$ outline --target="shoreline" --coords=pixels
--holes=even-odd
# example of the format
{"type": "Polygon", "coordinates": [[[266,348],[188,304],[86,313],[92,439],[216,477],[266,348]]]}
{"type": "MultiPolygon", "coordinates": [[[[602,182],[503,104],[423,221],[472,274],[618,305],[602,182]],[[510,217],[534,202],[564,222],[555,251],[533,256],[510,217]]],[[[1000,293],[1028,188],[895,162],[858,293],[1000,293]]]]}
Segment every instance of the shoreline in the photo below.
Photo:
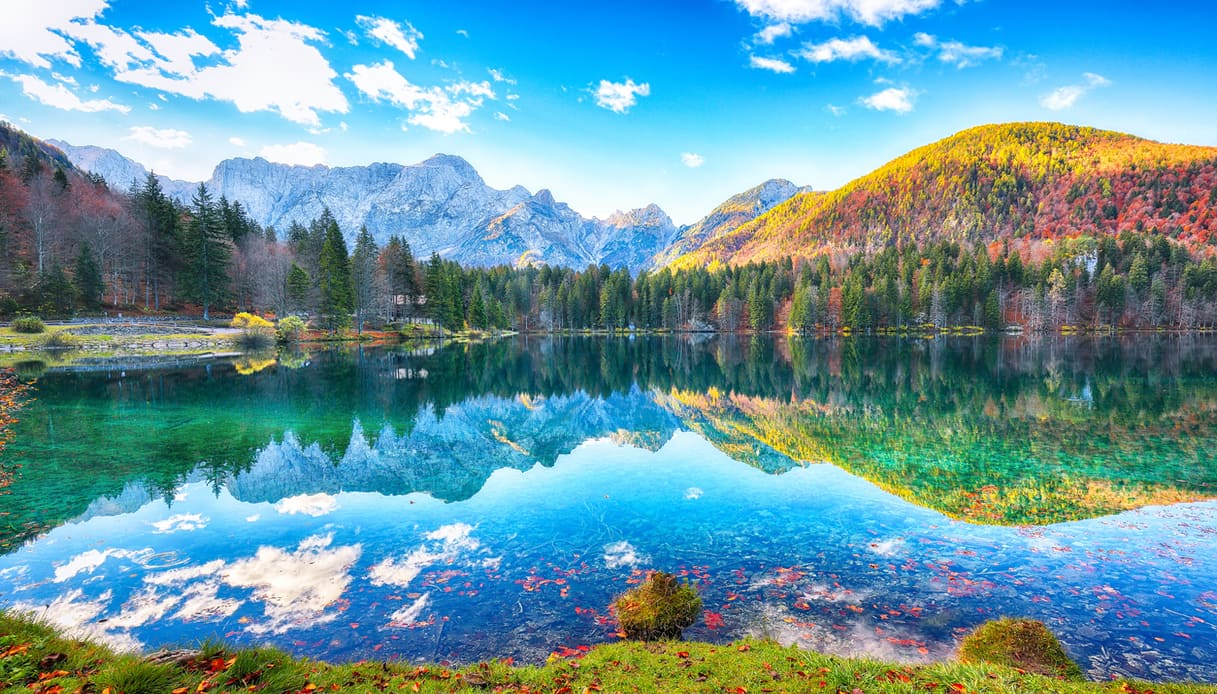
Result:
{"type": "Polygon", "coordinates": [[[732,692],[789,691],[868,692],[1009,692],[1050,691],[1065,694],[1126,693],[1203,694],[1217,693],[1217,686],[1203,683],[1152,683],[1127,679],[1098,682],[1039,675],[1017,667],[989,662],[965,663],[950,661],[915,665],[830,656],[755,638],[720,645],[687,641],[617,642],[592,646],[558,646],[542,666],[516,665],[509,659],[457,665],[376,660],[331,664],[291,655],[270,647],[233,649],[217,641],[141,655],[120,654],[101,644],[72,638],[70,633],[21,615],[0,611],[0,681],[41,692],[82,691],[125,693],[233,691],[239,689],[275,692],[348,691],[505,692],[732,692]]]}

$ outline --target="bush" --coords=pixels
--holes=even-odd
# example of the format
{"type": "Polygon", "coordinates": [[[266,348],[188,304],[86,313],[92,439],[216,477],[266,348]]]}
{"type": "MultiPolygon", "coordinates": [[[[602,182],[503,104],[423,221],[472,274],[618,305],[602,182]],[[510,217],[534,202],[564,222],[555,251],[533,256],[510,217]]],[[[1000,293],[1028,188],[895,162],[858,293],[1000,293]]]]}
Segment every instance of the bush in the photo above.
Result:
{"type": "Polygon", "coordinates": [[[260,350],[268,348],[271,344],[274,331],[274,324],[259,316],[246,312],[237,313],[230,323],[231,327],[241,328],[242,331],[235,341],[238,346],[246,350],[260,350]]]}
{"type": "Polygon", "coordinates": [[[43,349],[57,350],[58,349],[72,349],[78,347],[79,343],[76,337],[66,332],[61,331],[47,334],[39,340],[39,346],[43,349]]]}
{"type": "Polygon", "coordinates": [[[276,330],[276,336],[279,343],[283,344],[287,344],[298,340],[300,336],[306,328],[305,322],[299,316],[288,316],[279,320],[276,330]]]}
{"type": "Polygon", "coordinates": [[[679,639],[684,629],[693,624],[701,612],[702,602],[695,589],[691,585],[681,583],[671,574],[653,571],[642,584],[618,597],[613,604],[621,627],[627,638],[645,640],[679,639]]]}
{"type": "Polygon", "coordinates": [[[19,333],[34,334],[43,333],[45,330],[45,325],[41,319],[36,316],[26,316],[15,319],[12,323],[13,330],[19,333]]]}
{"type": "Polygon", "coordinates": [[[1035,620],[1004,618],[999,620],[986,622],[969,634],[961,641],[958,651],[958,659],[964,663],[984,663],[1018,668],[1032,673],[1076,680],[1084,679],[1081,670],[1069,657],[1061,644],[1043,623],[1035,620]]]}

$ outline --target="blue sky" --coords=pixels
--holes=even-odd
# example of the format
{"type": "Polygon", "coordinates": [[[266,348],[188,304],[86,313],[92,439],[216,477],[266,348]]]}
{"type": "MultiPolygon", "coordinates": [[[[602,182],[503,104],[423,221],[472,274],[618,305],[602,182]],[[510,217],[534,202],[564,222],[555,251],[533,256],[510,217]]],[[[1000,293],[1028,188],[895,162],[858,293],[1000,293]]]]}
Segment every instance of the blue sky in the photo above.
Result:
{"type": "Polygon", "coordinates": [[[730,195],[777,176],[820,189],[832,189],[906,151],[976,124],[1021,120],[1054,120],[1120,130],[1162,141],[1217,145],[1217,48],[1210,33],[1217,22],[1217,3],[972,0],[716,0],[587,2],[382,2],[310,3],[263,0],[0,0],[0,116],[38,136],[111,147],[171,177],[202,181],[223,157],[254,156],[298,164],[415,163],[439,151],[464,156],[495,187],[548,188],[583,214],[601,216],[656,201],[680,224],[694,221],[730,195]]]}

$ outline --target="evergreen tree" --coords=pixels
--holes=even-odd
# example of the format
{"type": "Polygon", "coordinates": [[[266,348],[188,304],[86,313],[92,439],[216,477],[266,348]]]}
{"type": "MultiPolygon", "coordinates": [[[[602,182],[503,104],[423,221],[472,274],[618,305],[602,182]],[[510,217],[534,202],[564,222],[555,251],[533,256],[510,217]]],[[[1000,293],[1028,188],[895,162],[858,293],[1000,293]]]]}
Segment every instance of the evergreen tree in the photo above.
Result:
{"type": "Polygon", "coordinates": [[[59,262],[52,262],[48,270],[41,275],[38,284],[38,293],[40,297],[40,311],[45,314],[62,316],[72,314],[76,292],[59,262]]]}
{"type": "Polygon", "coordinates": [[[487,313],[482,291],[481,284],[475,286],[469,309],[469,323],[471,327],[480,330],[485,330],[488,326],[487,313]]]}
{"type": "Polygon", "coordinates": [[[104,288],[101,271],[88,243],[83,243],[76,261],[74,271],[74,282],[77,295],[83,308],[87,310],[95,310],[100,307],[104,288]]]}
{"type": "Polygon", "coordinates": [[[177,209],[174,203],[165,195],[157,178],[153,173],[149,173],[142,188],[136,195],[136,208],[143,224],[142,248],[145,296],[145,307],[160,308],[162,295],[166,294],[168,280],[178,272],[179,259],[185,254],[179,234],[177,209]]]}
{"type": "Polygon", "coordinates": [[[364,225],[357,236],[355,250],[351,260],[351,269],[354,305],[357,332],[361,334],[364,321],[374,309],[381,292],[378,291],[379,281],[377,263],[378,249],[372,236],[364,225]]]}
{"type": "Polygon", "coordinates": [[[355,301],[353,288],[351,263],[345,242],[336,221],[331,218],[325,232],[324,241],[318,261],[319,266],[318,283],[320,298],[320,314],[323,325],[331,332],[336,332],[349,327],[355,301]]]}
{"type": "Polygon", "coordinates": [[[205,184],[200,184],[192,199],[190,223],[187,228],[185,243],[189,259],[184,269],[189,297],[203,306],[203,320],[209,320],[211,306],[222,305],[226,299],[230,276],[229,267],[231,254],[230,241],[222,222],[221,216],[205,184]]]}
{"type": "Polygon", "coordinates": [[[292,263],[286,279],[286,291],[290,312],[304,312],[308,310],[310,292],[312,286],[307,272],[296,263],[292,263]]]}

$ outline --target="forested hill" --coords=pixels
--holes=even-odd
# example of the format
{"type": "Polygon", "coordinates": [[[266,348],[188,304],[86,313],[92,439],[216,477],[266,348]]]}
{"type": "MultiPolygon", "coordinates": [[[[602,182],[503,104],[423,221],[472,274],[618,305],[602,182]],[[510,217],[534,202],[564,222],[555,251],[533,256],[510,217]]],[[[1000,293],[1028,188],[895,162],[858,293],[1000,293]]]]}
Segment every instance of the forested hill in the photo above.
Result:
{"type": "Polygon", "coordinates": [[[5,162],[30,159],[71,172],[74,168],[66,155],[59,149],[20,130],[3,121],[0,121],[0,164],[5,162]]]}
{"type": "Polygon", "coordinates": [[[675,267],[695,267],[718,259],[735,264],[792,256],[810,257],[825,253],[849,253],[940,241],[987,243],[1023,237],[1029,250],[1061,237],[1115,235],[1125,232],[1158,232],[1194,250],[1213,243],[1217,232],[1217,148],[1163,144],[1120,133],[1054,123],[1017,123],[976,127],[915,150],[832,192],[800,194],[752,221],[716,238],[672,261],[675,267]]]}

